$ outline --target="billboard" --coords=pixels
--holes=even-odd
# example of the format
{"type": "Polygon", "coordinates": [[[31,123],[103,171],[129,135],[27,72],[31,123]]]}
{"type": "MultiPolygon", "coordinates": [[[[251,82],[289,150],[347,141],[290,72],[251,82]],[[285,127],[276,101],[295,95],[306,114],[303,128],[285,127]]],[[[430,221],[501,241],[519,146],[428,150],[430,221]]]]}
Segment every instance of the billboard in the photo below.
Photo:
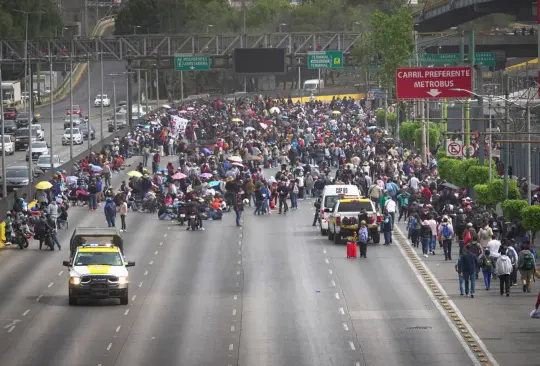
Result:
{"type": "Polygon", "coordinates": [[[233,56],[233,67],[236,74],[271,74],[273,75],[286,73],[285,54],[285,48],[235,48],[233,56]]]}

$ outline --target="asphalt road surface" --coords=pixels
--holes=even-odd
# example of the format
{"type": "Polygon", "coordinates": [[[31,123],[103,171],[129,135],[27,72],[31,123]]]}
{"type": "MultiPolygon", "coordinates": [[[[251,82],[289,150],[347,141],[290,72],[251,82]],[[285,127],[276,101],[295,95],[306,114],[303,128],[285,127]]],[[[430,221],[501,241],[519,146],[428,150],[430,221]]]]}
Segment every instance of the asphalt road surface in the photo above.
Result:
{"type": "MultiPolygon", "coordinates": [[[[105,226],[102,210],[91,212],[82,207],[70,207],[70,229],[60,231],[62,251],[39,251],[34,240],[28,250],[5,249],[0,254],[0,365],[92,365],[252,365],[300,366],[331,365],[472,365],[472,361],[415,276],[397,247],[376,246],[368,248],[368,259],[345,259],[345,245],[333,245],[312,226],[312,202],[300,200],[299,209],[289,211],[287,215],[253,216],[253,209],[246,208],[243,228],[235,227],[233,213],[226,213],[221,221],[205,221],[206,232],[190,232],[172,222],[158,221],[155,214],[129,213],[127,218],[128,232],[123,235],[126,256],[137,264],[130,271],[130,304],[122,307],[115,301],[88,301],[76,306],[68,306],[66,269],[60,264],[68,258],[69,237],[76,226],[105,226]]],[[[124,173],[113,178],[116,187],[126,177],[124,173]]]]}

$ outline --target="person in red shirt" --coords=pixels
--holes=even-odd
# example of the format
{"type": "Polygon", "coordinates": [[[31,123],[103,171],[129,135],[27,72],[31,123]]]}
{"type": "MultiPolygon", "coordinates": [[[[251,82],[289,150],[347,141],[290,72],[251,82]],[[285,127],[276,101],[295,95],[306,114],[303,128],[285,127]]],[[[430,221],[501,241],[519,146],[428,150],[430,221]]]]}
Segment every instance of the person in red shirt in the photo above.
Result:
{"type": "Polygon", "coordinates": [[[425,203],[429,203],[431,198],[432,194],[429,188],[430,187],[425,186],[422,190],[422,193],[421,191],[425,203]]]}

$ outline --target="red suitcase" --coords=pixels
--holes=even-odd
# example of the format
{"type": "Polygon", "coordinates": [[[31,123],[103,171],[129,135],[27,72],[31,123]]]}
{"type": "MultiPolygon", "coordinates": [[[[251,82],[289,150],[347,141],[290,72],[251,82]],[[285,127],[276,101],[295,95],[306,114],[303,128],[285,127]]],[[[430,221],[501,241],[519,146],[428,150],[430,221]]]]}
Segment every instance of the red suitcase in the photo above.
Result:
{"type": "Polygon", "coordinates": [[[354,242],[347,242],[347,258],[356,258],[357,256],[357,244],[354,242]]]}

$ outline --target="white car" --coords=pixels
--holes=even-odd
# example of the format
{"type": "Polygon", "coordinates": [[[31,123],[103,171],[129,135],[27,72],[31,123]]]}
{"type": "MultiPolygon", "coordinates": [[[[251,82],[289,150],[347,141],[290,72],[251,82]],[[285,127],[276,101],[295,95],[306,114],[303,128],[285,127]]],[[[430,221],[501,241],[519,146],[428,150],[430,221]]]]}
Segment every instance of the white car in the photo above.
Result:
{"type": "Polygon", "coordinates": [[[6,155],[13,155],[15,152],[15,143],[13,137],[10,135],[4,135],[4,140],[2,144],[0,144],[0,149],[4,149],[6,155]]]}
{"type": "Polygon", "coordinates": [[[62,145],[70,145],[71,139],[71,133],[73,136],[73,144],[75,145],[84,143],[83,135],[80,130],[79,128],[73,128],[72,132],[68,127],[67,130],[66,128],[62,137],[62,145]]]}
{"type": "Polygon", "coordinates": [[[110,100],[106,94],[102,94],[104,95],[97,95],[94,102],[94,106],[96,107],[100,107],[103,102],[103,107],[109,107],[110,105],[110,100]]]}
{"type": "Polygon", "coordinates": [[[82,118],[78,115],[75,114],[70,118],[69,114],[64,120],[64,128],[70,128],[71,124],[71,120],[73,120],[73,127],[77,127],[83,122],[82,118]]]}
{"type": "Polygon", "coordinates": [[[37,135],[37,140],[40,141],[44,141],[45,137],[44,132],[44,130],[40,124],[32,124],[32,129],[36,131],[37,135]]]}

